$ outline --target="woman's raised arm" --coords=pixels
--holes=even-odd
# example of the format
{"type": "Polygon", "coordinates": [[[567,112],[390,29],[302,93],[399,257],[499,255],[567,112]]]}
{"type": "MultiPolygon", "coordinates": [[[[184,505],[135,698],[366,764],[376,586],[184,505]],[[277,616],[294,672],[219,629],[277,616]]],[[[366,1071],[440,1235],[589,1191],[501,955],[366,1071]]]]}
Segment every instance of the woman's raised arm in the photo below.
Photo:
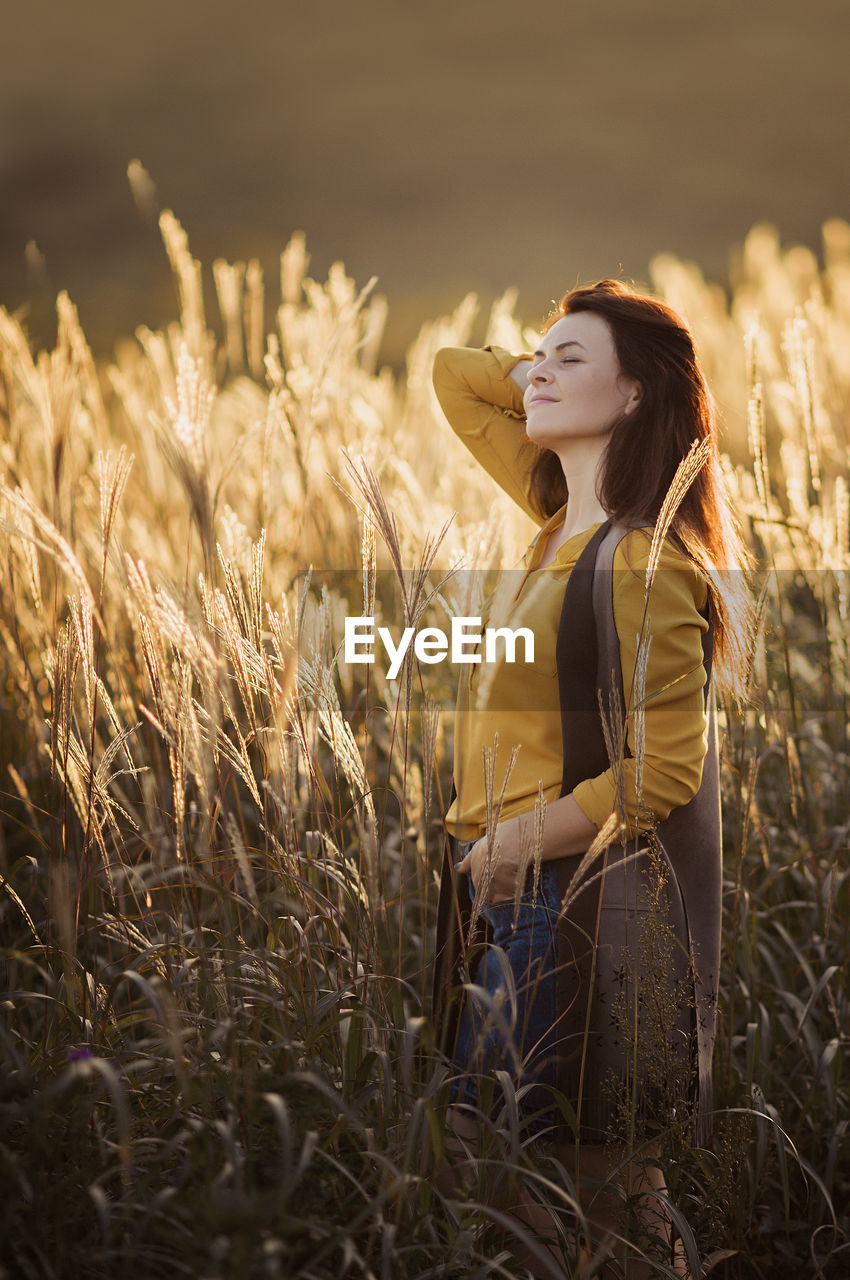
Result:
{"type": "Polygon", "coordinates": [[[530,479],[532,468],[542,450],[526,436],[523,390],[527,377],[528,357],[515,355],[500,347],[481,348],[444,348],[438,351],[434,362],[433,381],[438,400],[452,428],[477,460],[509,496],[539,525],[546,523],[530,503],[530,479]]]}

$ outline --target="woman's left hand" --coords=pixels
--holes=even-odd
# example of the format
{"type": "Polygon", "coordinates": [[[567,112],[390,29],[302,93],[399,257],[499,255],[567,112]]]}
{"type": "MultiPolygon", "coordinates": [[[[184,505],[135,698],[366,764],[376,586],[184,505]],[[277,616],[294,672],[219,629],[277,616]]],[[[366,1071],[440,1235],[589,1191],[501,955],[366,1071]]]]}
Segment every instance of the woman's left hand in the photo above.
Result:
{"type": "Polygon", "coordinates": [[[461,874],[469,874],[476,894],[485,889],[484,900],[492,904],[513,901],[515,896],[519,856],[517,823],[513,820],[508,820],[496,826],[494,848],[488,869],[488,841],[486,835],[480,838],[457,865],[456,869],[461,874]]]}

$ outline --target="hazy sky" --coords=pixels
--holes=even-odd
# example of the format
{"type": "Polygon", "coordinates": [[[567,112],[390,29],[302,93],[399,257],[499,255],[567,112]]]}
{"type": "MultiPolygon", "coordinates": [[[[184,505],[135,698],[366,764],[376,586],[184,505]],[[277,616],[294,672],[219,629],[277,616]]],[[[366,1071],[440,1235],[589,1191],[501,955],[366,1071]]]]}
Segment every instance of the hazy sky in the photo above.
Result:
{"type": "Polygon", "coordinates": [[[138,156],[153,175],[160,207],[171,207],[185,225],[196,257],[261,258],[276,302],[277,255],[294,228],[305,229],[316,275],[340,257],[360,284],[375,273],[391,303],[387,354],[396,358],[422,321],[455,304],[469,287],[488,298],[512,284],[520,288],[520,310],[531,321],[569,284],[611,273],[645,281],[649,256],[665,249],[697,260],[713,278],[726,280],[730,250],[760,218],[776,222],[784,239],[817,248],[825,218],[850,215],[847,121],[850,117],[850,28],[846,0],[731,2],[720,0],[535,0],[532,6],[441,0],[304,0],[150,0],[138,6],[107,0],[31,0],[4,13],[4,65],[0,85],[0,301],[15,308],[31,297],[30,323],[38,332],[57,288],[68,287],[99,350],[139,323],[160,323],[174,313],[174,294],[155,226],[141,218],[131,197],[125,166],[138,156]],[[25,245],[32,239],[46,258],[46,277],[25,266],[25,245]]]}

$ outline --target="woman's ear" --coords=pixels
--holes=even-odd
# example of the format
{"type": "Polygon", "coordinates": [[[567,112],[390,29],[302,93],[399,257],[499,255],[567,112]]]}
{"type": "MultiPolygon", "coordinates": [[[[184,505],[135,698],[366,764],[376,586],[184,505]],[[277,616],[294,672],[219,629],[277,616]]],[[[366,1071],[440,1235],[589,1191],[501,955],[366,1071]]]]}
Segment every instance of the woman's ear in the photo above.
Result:
{"type": "Polygon", "coordinates": [[[638,406],[642,398],[642,387],[637,381],[631,382],[627,400],[623,410],[626,415],[631,414],[638,406]]]}

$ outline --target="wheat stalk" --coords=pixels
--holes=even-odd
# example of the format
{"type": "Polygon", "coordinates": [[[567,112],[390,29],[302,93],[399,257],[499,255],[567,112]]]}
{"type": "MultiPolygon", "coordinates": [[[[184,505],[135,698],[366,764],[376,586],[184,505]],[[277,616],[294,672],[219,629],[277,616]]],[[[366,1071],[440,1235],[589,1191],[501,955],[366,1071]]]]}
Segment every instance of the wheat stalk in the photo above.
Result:
{"type": "Polygon", "coordinates": [[[495,733],[492,748],[485,745],[482,748],[485,801],[486,843],[486,855],[480,884],[476,886],[476,891],[473,901],[468,930],[468,942],[472,938],[481,910],[482,903],[486,901],[498,861],[499,844],[496,828],[499,821],[507,785],[520,750],[519,745],[512,748],[506,765],[499,796],[495,798],[495,773],[499,734],[495,733]]]}

